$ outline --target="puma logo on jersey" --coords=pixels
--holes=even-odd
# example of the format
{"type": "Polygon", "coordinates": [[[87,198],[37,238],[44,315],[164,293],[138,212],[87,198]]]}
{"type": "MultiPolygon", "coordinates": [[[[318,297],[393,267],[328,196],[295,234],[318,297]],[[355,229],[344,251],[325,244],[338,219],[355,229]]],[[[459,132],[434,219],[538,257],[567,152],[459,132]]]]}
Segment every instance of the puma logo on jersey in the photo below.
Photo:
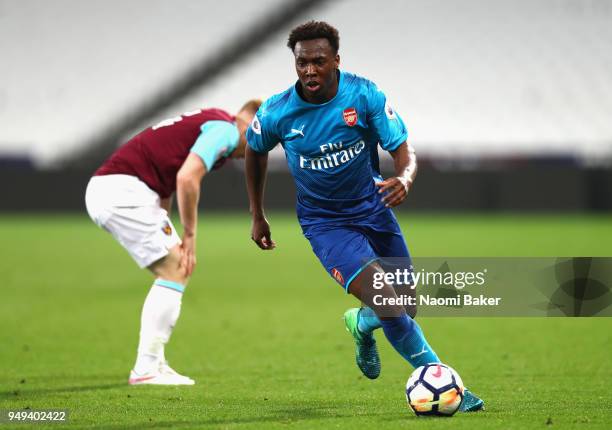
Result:
{"type": "Polygon", "coordinates": [[[303,128],[304,130],[305,125],[303,124],[299,129],[291,128],[291,133],[298,134],[304,137],[303,128]]]}
{"type": "Polygon", "coordinates": [[[285,134],[284,138],[282,139],[285,141],[289,141],[300,138],[304,138],[304,130],[305,124],[303,124],[298,128],[291,128],[289,133],[285,134]]]}

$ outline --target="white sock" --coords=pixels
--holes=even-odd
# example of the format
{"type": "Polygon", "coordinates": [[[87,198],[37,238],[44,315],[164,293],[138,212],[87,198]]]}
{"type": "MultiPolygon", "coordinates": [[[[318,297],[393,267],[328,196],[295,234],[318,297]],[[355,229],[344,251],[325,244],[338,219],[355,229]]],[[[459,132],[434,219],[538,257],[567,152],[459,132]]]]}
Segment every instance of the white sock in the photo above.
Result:
{"type": "Polygon", "coordinates": [[[164,348],[170,337],[180,313],[182,298],[184,286],[176,283],[158,279],[151,288],[145,300],[141,316],[141,325],[137,359],[133,370],[139,374],[146,374],[165,359],[164,348]]]}

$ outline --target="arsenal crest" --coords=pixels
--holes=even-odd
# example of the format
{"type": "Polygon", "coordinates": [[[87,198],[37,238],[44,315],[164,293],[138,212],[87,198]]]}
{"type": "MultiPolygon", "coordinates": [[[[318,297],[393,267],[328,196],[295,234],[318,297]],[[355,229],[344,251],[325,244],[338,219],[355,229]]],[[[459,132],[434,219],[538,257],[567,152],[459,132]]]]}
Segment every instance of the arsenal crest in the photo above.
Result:
{"type": "Polygon", "coordinates": [[[343,277],[341,273],[338,269],[334,268],[331,270],[331,274],[337,282],[344,286],[344,281],[343,277]]]}
{"type": "Polygon", "coordinates": [[[345,122],[349,127],[353,127],[357,124],[358,118],[357,112],[355,108],[348,108],[343,111],[343,118],[345,122]]]}

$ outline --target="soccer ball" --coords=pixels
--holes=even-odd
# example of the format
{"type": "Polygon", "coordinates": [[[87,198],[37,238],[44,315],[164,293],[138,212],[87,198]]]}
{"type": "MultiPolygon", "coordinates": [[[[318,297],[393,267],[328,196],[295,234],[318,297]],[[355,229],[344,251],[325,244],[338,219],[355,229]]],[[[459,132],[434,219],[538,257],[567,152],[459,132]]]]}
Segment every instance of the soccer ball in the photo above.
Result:
{"type": "Polygon", "coordinates": [[[406,385],[406,396],[408,404],[418,416],[452,416],[458,409],[463,399],[464,388],[462,380],[455,370],[448,366],[440,363],[432,363],[415,369],[409,378],[406,385]]]}

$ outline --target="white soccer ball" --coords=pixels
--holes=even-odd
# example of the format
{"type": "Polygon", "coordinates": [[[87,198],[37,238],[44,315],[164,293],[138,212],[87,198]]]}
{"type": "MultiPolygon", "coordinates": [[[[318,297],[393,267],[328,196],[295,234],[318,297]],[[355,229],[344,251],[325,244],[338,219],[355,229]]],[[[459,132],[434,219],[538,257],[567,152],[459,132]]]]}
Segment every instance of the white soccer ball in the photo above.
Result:
{"type": "Polygon", "coordinates": [[[463,394],[465,389],[462,381],[457,372],[449,366],[439,363],[432,363],[415,369],[409,378],[406,385],[406,395],[407,401],[412,410],[418,415],[451,416],[457,411],[463,399],[463,394]]]}

